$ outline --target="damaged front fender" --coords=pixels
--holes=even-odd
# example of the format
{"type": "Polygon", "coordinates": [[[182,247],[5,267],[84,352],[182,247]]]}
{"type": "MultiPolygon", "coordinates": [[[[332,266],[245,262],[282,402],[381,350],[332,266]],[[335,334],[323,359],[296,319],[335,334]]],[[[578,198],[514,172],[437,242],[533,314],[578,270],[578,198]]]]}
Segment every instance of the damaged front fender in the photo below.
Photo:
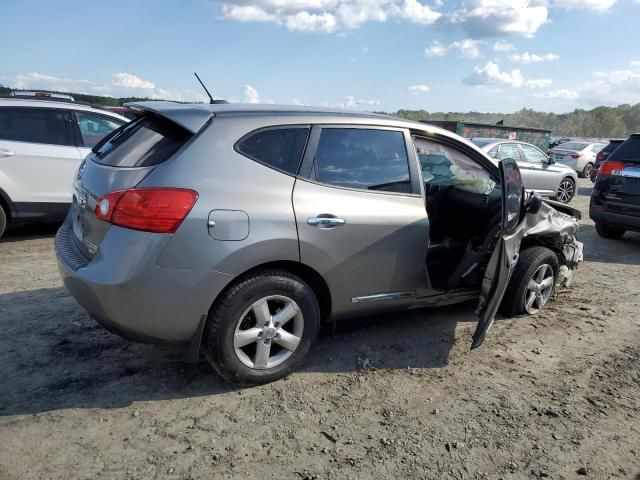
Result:
{"type": "Polygon", "coordinates": [[[558,285],[570,286],[574,271],[579,263],[583,260],[583,243],[577,240],[576,235],[579,228],[579,220],[582,214],[577,210],[560,203],[551,201],[543,201],[539,210],[535,213],[527,213],[525,221],[525,229],[523,243],[532,243],[542,245],[552,249],[559,255],[560,269],[558,276],[558,285]]]}

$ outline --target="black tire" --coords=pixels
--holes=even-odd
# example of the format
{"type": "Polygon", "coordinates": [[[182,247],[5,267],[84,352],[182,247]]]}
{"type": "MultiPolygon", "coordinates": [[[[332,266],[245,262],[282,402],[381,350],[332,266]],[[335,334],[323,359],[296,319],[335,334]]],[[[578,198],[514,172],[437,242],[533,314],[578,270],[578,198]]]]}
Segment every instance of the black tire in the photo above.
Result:
{"type": "Polygon", "coordinates": [[[318,335],[320,324],[320,311],[317,299],[312,289],[300,278],[288,272],[280,270],[265,270],[250,274],[238,280],[227,289],[216,302],[209,313],[203,334],[203,350],[207,359],[217,373],[229,382],[240,385],[255,385],[271,382],[285,377],[301,365],[318,335]],[[234,336],[237,325],[244,313],[256,302],[263,298],[275,295],[283,296],[295,301],[302,314],[304,328],[297,347],[283,363],[270,368],[258,369],[245,365],[236,354],[234,347],[234,336]]]}
{"type": "Polygon", "coordinates": [[[624,228],[620,227],[612,226],[602,222],[595,222],[595,229],[598,235],[603,238],[610,239],[619,239],[623,236],[626,231],[624,228]]]}
{"type": "Polygon", "coordinates": [[[590,163],[587,163],[580,174],[581,177],[583,178],[587,178],[589,177],[591,172],[593,169],[593,163],[589,162],[590,163]]]}
{"type": "Polygon", "coordinates": [[[560,183],[558,193],[554,198],[556,200],[562,203],[568,204],[575,197],[576,191],[576,185],[574,179],[570,177],[564,177],[560,183]],[[571,194],[567,197],[564,195],[561,196],[561,189],[564,189],[564,191],[568,191],[568,186],[564,184],[568,182],[571,186],[571,194]]]}
{"type": "Polygon", "coordinates": [[[553,271],[554,285],[558,277],[559,265],[557,255],[551,250],[545,247],[534,246],[536,247],[530,247],[520,252],[520,258],[519,258],[504,295],[500,308],[501,313],[506,316],[512,316],[526,314],[525,299],[529,282],[533,277],[534,273],[544,264],[550,265],[553,271]]]}
{"type": "Polygon", "coordinates": [[[2,237],[6,229],[7,223],[7,215],[2,205],[0,205],[0,238],[2,237]]]}

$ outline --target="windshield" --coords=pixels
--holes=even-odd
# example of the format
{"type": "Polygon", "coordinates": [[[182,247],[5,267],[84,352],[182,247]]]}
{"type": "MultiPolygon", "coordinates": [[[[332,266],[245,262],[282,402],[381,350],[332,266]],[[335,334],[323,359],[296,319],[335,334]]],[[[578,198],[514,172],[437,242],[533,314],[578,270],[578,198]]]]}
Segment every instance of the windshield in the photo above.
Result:
{"type": "Polygon", "coordinates": [[[568,142],[562,144],[557,147],[556,148],[556,149],[563,150],[580,151],[584,149],[589,145],[588,143],[572,142],[568,142]]]}

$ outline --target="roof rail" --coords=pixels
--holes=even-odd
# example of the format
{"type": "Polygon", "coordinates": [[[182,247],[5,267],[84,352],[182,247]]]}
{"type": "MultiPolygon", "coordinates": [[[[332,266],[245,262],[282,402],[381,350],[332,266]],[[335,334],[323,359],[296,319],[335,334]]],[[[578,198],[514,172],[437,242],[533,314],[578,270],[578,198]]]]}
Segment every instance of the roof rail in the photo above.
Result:
{"type": "MultiPolygon", "coordinates": [[[[44,101],[56,102],[61,103],[66,103],[87,106],[99,109],[106,110],[108,106],[99,104],[92,104],[92,103],[62,98],[50,97],[37,97],[29,95],[0,95],[0,99],[19,99],[23,100],[44,101]]],[[[118,105],[114,105],[114,107],[118,107],[118,105]]]]}

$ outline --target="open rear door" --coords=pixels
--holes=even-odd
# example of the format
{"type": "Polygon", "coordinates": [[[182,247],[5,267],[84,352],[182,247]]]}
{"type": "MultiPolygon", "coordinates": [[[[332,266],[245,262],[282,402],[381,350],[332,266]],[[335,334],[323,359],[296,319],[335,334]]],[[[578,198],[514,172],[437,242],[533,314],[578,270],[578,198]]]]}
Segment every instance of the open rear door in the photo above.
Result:
{"type": "Polygon", "coordinates": [[[471,348],[475,349],[483,343],[486,334],[494,322],[494,318],[508,284],[509,279],[518,259],[520,246],[524,231],[524,192],[521,174],[515,160],[506,158],[499,163],[502,191],[502,227],[494,249],[485,272],[481,288],[480,300],[477,312],[479,320],[473,339],[471,348]]]}

